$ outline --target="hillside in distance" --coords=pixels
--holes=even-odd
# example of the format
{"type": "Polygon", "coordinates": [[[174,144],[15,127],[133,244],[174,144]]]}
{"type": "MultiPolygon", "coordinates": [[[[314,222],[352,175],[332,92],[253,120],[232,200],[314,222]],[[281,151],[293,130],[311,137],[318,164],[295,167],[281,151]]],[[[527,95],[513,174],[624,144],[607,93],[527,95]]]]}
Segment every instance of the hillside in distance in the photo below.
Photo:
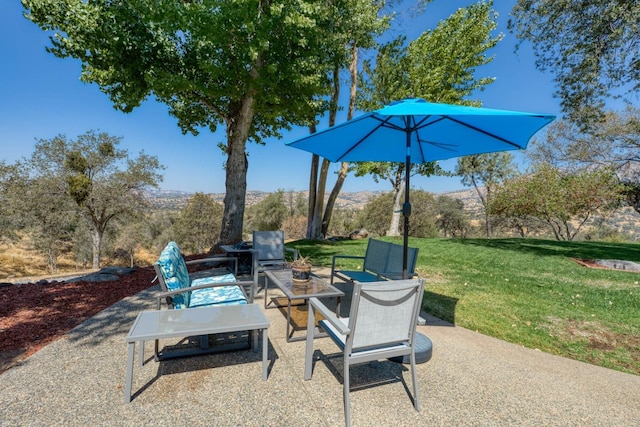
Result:
{"type": "MultiPolygon", "coordinates": [[[[184,207],[187,201],[193,194],[185,191],[159,190],[151,190],[146,193],[146,198],[154,209],[178,210],[184,207]]],[[[382,191],[364,191],[360,192],[344,192],[339,195],[336,201],[336,206],[340,208],[351,209],[362,209],[369,201],[373,197],[385,193],[382,191]]],[[[246,198],[246,203],[248,207],[261,202],[271,193],[262,191],[247,191],[246,198]]],[[[301,193],[306,199],[308,191],[298,192],[284,191],[285,197],[293,196],[293,200],[301,193]]],[[[213,193],[209,195],[218,203],[223,203],[224,199],[224,193],[213,193]]]]}
{"type": "MultiPolygon", "coordinates": [[[[640,215],[628,206],[619,209],[604,220],[603,225],[609,229],[614,230],[633,240],[640,240],[640,215]]],[[[166,190],[156,190],[147,192],[147,197],[153,209],[179,210],[185,206],[187,201],[194,193],[166,190]]],[[[483,207],[475,189],[469,189],[437,194],[445,195],[462,201],[470,218],[476,221],[483,221],[483,207]]],[[[372,197],[381,195],[385,191],[364,191],[360,192],[344,192],[339,195],[336,204],[338,208],[349,209],[363,209],[372,197]]],[[[251,206],[263,200],[271,193],[260,191],[248,191],[246,197],[247,205],[251,206]]],[[[285,200],[291,196],[295,199],[300,193],[306,198],[307,192],[285,192],[285,200]]],[[[210,194],[218,202],[223,203],[224,197],[223,193],[210,194]]],[[[593,227],[597,216],[588,221],[586,225],[593,227]]]]}

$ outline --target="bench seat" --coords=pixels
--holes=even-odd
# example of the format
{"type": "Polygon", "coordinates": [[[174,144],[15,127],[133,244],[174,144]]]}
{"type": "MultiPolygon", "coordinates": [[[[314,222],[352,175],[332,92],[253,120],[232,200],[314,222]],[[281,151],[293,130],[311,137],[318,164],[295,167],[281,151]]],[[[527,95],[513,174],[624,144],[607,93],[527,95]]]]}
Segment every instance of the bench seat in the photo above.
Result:
{"type": "MultiPolygon", "coordinates": [[[[383,241],[375,239],[369,239],[366,251],[364,256],[340,255],[334,255],[332,260],[331,279],[331,283],[333,286],[334,277],[351,284],[355,281],[366,283],[384,280],[395,280],[402,279],[403,261],[403,246],[398,244],[383,241]],[[362,270],[355,270],[337,269],[337,261],[347,259],[358,260],[362,261],[362,270]]],[[[408,250],[407,271],[410,278],[415,276],[415,268],[417,261],[418,249],[409,247],[408,250]]]]}

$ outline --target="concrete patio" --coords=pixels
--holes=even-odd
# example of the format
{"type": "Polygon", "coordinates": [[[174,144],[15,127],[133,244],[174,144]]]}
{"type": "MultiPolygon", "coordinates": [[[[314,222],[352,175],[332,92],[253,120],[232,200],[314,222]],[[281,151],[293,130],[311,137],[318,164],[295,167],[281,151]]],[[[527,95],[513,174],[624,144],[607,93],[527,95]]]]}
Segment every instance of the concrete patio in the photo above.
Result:
{"type": "MultiPolygon", "coordinates": [[[[158,362],[152,361],[152,343],[146,346],[146,365],[134,369],[132,402],[126,405],[123,400],[127,355],[125,337],[139,310],[154,308],[154,287],[109,308],[71,331],[66,337],[51,344],[17,366],[0,375],[0,425],[93,426],[110,425],[225,426],[344,426],[340,358],[320,357],[316,363],[312,381],[304,381],[304,342],[287,343],[285,339],[285,317],[279,309],[265,310],[272,325],[269,329],[269,379],[262,382],[260,352],[243,351],[158,362]]],[[[428,321],[417,329],[432,338],[434,349],[432,361],[418,365],[421,412],[415,412],[408,391],[411,387],[409,371],[403,365],[386,361],[360,365],[352,370],[351,408],[353,426],[467,426],[640,426],[640,377],[578,362],[503,342],[424,315],[428,321]]],[[[321,338],[314,345],[325,355],[336,354],[336,348],[328,338],[321,338]]],[[[257,303],[263,304],[259,293],[257,303]]]]}

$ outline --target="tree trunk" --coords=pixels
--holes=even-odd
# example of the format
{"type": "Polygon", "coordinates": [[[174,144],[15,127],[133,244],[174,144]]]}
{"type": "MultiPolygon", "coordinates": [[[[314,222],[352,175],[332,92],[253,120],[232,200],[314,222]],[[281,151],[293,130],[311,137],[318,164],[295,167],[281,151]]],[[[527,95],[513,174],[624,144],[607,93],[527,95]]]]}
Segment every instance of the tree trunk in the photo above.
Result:
{"type": "Polygon", "coordinates": [[[322,222],[321,232],[322,236],[326,238],[334,206],[343,184],[346,178],[348,170],[348,162],[342,162],[340,170],[337,178],[331,193],[328,199],[322,222]]]}
{"type": "MultiPolygon", "coordinates": [[[[321,232],[322,236],[326,237],[330,223],[335,203],[346,178],[348,170],[348,162],[342,162],[339,173],[326,205],[325,211],[322,222],[321,232]]],[[[357,45],[354,41],[351,46],[352,58],[349,69],[351,79],[349,103],[347,113],[347,120],[352,120],[355,107],[357,86],[357,73],[358,51],[357,45]]],[[[337,111],[337,102],[340,90],[339,83],[339,71],[337,68],[334,72],[334,91],[335,107],[332,107],[333,114],[331,120],[331,126],[335,125],[335,115],[337,111]]]]}
{"type": "Polygon", "coordinates": [[[406,177],[404,174],[404,165],[399,167],[395,170],[395,174],[389,174],[388,178],[393,188],[393,198],[392,215],[387,234],[389,236],[399,236],[400,234],[399,228],[402,211],[402,208],[405,184],[406,177]]]}
{"type": "Polygon", "coordinates": [[[330,162],[323,158],[320,170],[316,195],[313,218],[310,224],[310,232],[308,236],[309,239],[323,239],[322,230],[322,216],[326,184],[330,162]]]}
{"type": "Polygon", "coordinates": [[[485,224],[486,228],[487,238],[492,238],[492,230],[490,218],[488,210],[488,188],[485,186],[487,192],[487,196],[484,196],[480,190],[478,185],[474,177],[472,175],[471,179],[474,187],[479,197],[484,209],[485,215],[485,224]]]}
{"type": "MultiPolygon", "coordinates": [[[[310,196],[309,203],[309,212],[313,209],[312,214],[308,219],[307,236],[308,239],[324,239],[323,228],[323,215],[324,198],[330,162],[323,158],[315,193],[315,202],[312,206],[310,196]]],[[[340,89],[339,68],[335,66],[333,74],[333,89],[329,106],[329,127],[334,126],[338,107],[340,89]]],[[[311,173],[314,173],[313,167],[311,173]]],[[[314,181],[312,176],[311,181],[314,181]]]]}
{"type": "Polygon", "coordinates": [[[226,175],[223,219],[218,244],[232,244],[242,240],[243,220],[246,195],[246,180],[248,165],[245,149],[251,124],[254,116],[254,98],[246,97],[238,104],[235,112],[228,121],[226,130],[227,138],[227,152],[226,175]]]}
{"type": "Polygon", "coordinates": [[[489,214],[486,208],[485,209],[485,220],[487,237],[490,238],[492,238],[492,226],[489,214]]]}
{"type": "Polygon", "coordinates": [[[56,254],[55,249],[50,247],[47,252],[48,258],[48,263],[50,270],[51,274],[55,274],[57,270],[57,258],[56,254]]]}
{"type": "Polygon", "coordinates": [[[400,236],[399,228],[402,211],[402,207],[404,191],[404,186],[400,184],[399,188],[394,185],[393,208],[392,215],[389,227],[387,234],[389,236],[400,236]]]}
{"type": "Polygon", "coordinates": [[[101,249],[102,233],[96,229],[91,230],[92,244],[92,253],[93,257],[92,268],[95,269],[100,269],[100,253],[101,249]]]}
{"type": "MultiPolygon", "coordinates": [[[[315,215],[315,210],[317,195],[317,188],[320,157],[313,153],[312,158],[310,172],[309,189],[308,200],[307,223],[306,238],[311,240],[314,233],[315,225],[314,217],[315,215]]],[[[310,128],[310,133],[312,134],[316,132],[316,128],[313,124],[310,128]]]]}

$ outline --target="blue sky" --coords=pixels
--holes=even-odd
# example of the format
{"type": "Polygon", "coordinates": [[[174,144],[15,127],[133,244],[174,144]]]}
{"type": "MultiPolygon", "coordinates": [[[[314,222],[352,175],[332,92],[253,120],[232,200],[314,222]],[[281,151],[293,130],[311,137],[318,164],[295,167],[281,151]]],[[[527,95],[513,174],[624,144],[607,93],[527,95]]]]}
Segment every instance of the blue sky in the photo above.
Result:
{"type": "MultiPolygon", "coordinates": [[[[37,139],[49,139],[61,133],[72,139],[92,129],[122,137],[121,148],[127,149],[132,157],[142,150],[157,157],[166,168],[161,188],[194,192],[221,193],[225,190],[224,156],[217,147],[217,143],[224,140],[223,128],[215,134],[203,131],[199,136],[183,135],[163,104],[149,100],[129,115],[115,110],[107,97],[96,86],[83,83],[79,80],[80,62],[72,59],[58,59],[44,50],[49,43],[47,34],[22,16],[22,6],[18,0],[2,0],[0,4],[0,57],[4,59],[0,72],[0,159],[10,163],[32,153],[37,139]]],[[[482,75],[496,77],[496,81],[477,96],[485,107],[552,114],[560,114],[558,100],[553,97],[552,77],[536,70],[530,47],[525,45],[515,54],[515,36],[506,30],[507,18],[516,0],[497,0],[494,7],[499,13],[498,30],[506,36],[494,51],[495,61],[477,71],[482,75]]],[[[307,134],[307,129],[295,129],[280,140],[269,140],[265,146],[248,143],[249,165],[247,184],[249,190],[274,191],[278,189],[301,191],[307,189],[311,154],[285,146],[285,142],[307,134]]],[[[433,27],[460,7],[475,3],[471,1],[434,0],[427,8],[426,17],[414,18],[395,33],[406,32],[407,38],[412,40],[425,30],[433,27]]],[[[412,179],[412,187],[438,193],[464,188],[458,178],[420,177],[412,179]]],[[[391,190],[387,182],[377,184],[369,177],[357,178],[350,174],[343,187],[344,192],[367,190],[391,190]]],[[[456,165],[454,160],[442,163],[446,170],[456,165]]],[[[321,122],[317,128],[324,129],[327,123],[321,122]]]]}

